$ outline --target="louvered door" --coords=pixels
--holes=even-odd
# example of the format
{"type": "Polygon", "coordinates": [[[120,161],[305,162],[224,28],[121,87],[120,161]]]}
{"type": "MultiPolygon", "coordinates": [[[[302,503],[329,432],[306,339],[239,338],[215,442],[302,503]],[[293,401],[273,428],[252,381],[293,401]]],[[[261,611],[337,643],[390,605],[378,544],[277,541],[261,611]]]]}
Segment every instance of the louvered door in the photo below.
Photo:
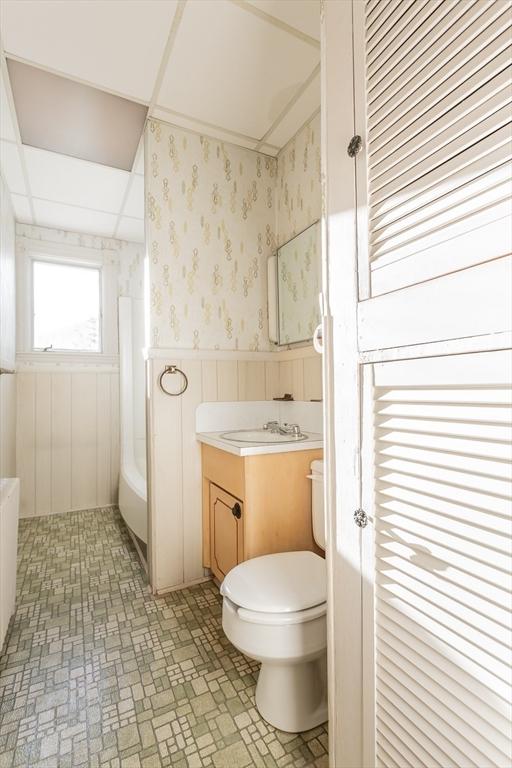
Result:
{"type": "Polygon", "coordinates": [[[347,3],[334,1],[323,5],[323,139],[326,186],[326,268],[324,274],[325,395],[327,399],[328,471],[330,618],[331,763],[338,768],[381,766],[387,768],[507,768],[512,762],[510,735],[511,659],[511,364],[512,292],[511,159],[512,155],[511,4],[508,0],[377,0],[347,3]],[[346,145],[355,134],[362,136],[362,151],[352,160],[346,145]],[[368,526],[357,529],[352,514],[361,506],[368,516],[368,526]]]}
{"type": "Polygon", "coordinates": [[[375,586],[376,764],[383,766],[460,766],[478,768],[510,765],[511,695],[510,559],[512,458],[510,445],[512,425],[511,359],[509,353],[490,352],[377,365],[374,372],[375,553],[375,586]]]}
{"type": "Polygon", "coordinates": [[[370,296],[376,296],[507,255],[511,250],[511,101],[511,7],[509,2],[435,0],[430,2],[387,2],[378,17],[368,12],[366,22],[366,95],[368,130],[368,166],[370,214],[370,296]]]}

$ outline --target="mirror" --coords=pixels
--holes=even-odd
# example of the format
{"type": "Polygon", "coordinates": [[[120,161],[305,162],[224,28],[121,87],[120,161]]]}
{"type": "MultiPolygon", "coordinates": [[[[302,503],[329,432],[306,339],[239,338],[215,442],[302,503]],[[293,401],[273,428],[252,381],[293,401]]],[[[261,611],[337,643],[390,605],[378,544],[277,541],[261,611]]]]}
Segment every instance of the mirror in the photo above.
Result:
{"type": "Polygon", "coordinates": [[[320,222],[318,221],[280,247],[277,252],[277,266],[278,344],[283,345],[312,340],[315,327],[320,323],[319,294],[321,290],[321,263],[320,222]]]}

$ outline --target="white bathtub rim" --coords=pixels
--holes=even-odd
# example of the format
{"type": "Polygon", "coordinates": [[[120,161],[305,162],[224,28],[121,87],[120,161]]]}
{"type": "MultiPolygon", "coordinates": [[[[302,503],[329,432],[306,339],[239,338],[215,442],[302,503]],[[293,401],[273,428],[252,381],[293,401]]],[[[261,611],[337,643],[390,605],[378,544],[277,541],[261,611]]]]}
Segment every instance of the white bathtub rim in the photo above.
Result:
{"type": "Polygon", "coordinates": [[[123,461],[121,468],[121,476],[133,492],[139,496],[144,503],[147,503],[147,486],[146,481],[136,464],[134,459],[123,461]]]}
{"type": "Polygon", "coordinates": [[[147,513],[147,504],[145,498],[135,490],[133,486],[122,472],[119,484],[119,508],[126,524],[139,540],[147,543],[148,536],[147,513]]]}

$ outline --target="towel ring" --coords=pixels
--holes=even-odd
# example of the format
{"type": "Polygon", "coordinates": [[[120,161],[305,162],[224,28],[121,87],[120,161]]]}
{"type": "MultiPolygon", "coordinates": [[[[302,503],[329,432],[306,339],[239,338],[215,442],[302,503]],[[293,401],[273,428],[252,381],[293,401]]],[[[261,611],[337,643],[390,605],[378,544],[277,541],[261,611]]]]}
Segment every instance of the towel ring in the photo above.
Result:
{"type": "Polygon", "coordinates": [[[162,391],[166,394],[172,396],[179,396],[183,394],[186,390],[188,386],[188,379],[185,373],[175,365],[167,365],[164,369],[160,375],[159,380],[159,385],[162,391]],[[183,379],[183,385],[180,391],[176,392],[171,392],[166,389],[163,385],[163,379],[166,374],[180,374],[183,379]]]}

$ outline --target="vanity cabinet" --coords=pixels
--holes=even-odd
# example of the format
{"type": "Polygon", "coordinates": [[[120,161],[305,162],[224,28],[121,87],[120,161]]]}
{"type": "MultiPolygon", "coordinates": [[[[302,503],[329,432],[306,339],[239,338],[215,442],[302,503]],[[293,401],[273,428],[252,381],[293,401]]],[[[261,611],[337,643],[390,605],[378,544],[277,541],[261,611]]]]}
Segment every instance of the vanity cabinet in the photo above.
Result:
{"type": "Polygon", "coordinates": [[[308,478],[311,462],[322,457],[323,453],[321,449],[243,456],[238,456],[209,445],[202,444],[203,518],[203,565],[211,569],[216,580],[220,583],[232,567],[243,561],[261,555],[287,551],[308,550],[324,554],[314,543],[311,510],[311,482],[308,478]]]}

